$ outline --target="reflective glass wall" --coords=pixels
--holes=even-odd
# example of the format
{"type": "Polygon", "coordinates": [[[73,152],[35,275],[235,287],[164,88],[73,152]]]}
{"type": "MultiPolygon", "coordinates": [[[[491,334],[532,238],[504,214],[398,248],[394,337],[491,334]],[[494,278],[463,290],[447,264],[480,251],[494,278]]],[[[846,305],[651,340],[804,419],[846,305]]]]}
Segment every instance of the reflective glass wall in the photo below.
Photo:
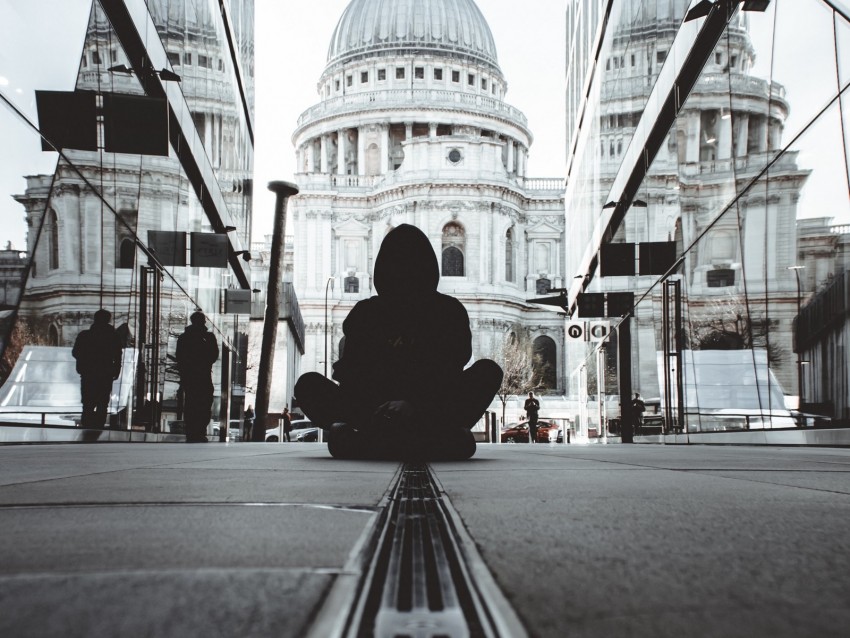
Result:
{"type": "Polygon", "coordinates": [[[104,307],[121,333],[126,355],[120,392],[116,383],[109,409],[113,426],[159,430],[180,419],[182,408],[174,357],[177,340],[195,310],[202,311],[223,352],[212,372],[215,389],[214,422],[239,417],[250,304],[242,317],[224,304],[231,290],[249,290],[250,273],[242,251],[249,248],[253,162],[253,0],[124,0],[72,0],[60,3],[23,3],[5,0],[0,5],[4,20],[0,54],[0,128],[6,141],[0,167],[4,252],[4,289],[19,281],[19,298],[6,294],[1,335],[4,347],[0,404],[5,420],[26,420],[25,413],[46,413],[46,423],[73,424],[79,421],[79,381],[69,352],[78,334],[91,325],[94,312],[104,307]],[[51,110],[43,99],[46,91],[63,92],[62,103],[51,110]],[[5,265],[17,259],[17,273],[5,265]]]}
{"type": "MultiPolygon", "coordinates": [[[[684,20],[694,3],[672,0],[632,0],[605,4],[610,13],[595,58],[586,68],[593,76],[580,118],[569,132],[573,141],[567,188],[568,264],[575,278],[569,299],[588,293],[603,293],[600,319],[611,321],[611,336],[601,343],[578,341],[571,343],[567,373],[573,381],[569,394],[603,416],[619,417],[623,380],[648,403],[647,430],[692,432],[789,427],[814,423],[814,417],[801,417],[798,412],[846,420],[850,416],[838,396],[847,385],[847,350],[835,355],[830,372],[844,376],[843,387],[827,379],[825,364],[814,362],[814,337],[795,339],[795,318],[846,270],[850,229],[848,145],[850,141],[850,9],[846,2],[775,0],[746,12],[740,2],[711,35],[712,16],[684,20]],[[629,371],[617,349],[625,321],[630,334],[629,371]],[[626,309],[615,293],[635,293],[626,309]],[[600,409],[605,394],[617,397],[600,409]]],[[[847,326],[847,311],[836,309],[825,321],[847,326]]]]}

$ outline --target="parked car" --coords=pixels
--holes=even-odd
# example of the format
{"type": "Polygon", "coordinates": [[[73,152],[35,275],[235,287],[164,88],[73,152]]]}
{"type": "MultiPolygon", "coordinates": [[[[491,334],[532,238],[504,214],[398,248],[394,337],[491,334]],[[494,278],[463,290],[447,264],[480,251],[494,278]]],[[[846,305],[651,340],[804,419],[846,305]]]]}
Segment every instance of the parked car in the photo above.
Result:
{"type": "MultiPolygon", "coordinates": [[[[523,421],[516,424],[510,424],[501,430],[501,443],[529,443],[528,421],[523,421]]],[[[563,442],[563,434],[556,424],[543,420],[539,420],[536,439],[538,443],[563,442]]]]}
{"type": "MultiPolygon", "coordinates": [[[[242,441],[242,421],[238,420],[230,420],[228,427],[228,442],[235,442],[242,441]]],[[[212,423],[212,434],[208,433],[208,440],[218,441],[220,433],[220,424],[216,423],[212,423]]]]}
{"type": "MultiPolygon", "coordinates": [[[[290,433],[290,440],[293,442],[314,442],[318,440],[318,427],[313,425],[311,421],[307,419],[299,419],[292,421],[292,429],[290,433]]],[[[278,442],[285,440],[283,436],[283,424],[281,420],[280,426],[266,430],[266,442],[278,442]]]]}

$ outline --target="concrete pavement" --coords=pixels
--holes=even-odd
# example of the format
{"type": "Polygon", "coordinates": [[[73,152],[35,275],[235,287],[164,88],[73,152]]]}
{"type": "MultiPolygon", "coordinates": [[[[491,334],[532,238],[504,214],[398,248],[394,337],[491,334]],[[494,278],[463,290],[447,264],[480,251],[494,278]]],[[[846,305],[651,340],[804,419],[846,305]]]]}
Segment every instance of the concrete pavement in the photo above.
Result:
{"type": "MultiPolygon", "coordinates": [[[[431,464],[432,475],[475,544],[472,553],[480,557],[531,636],[850,636],[850,450],[830,448],[586,445],[482,445],[470,462],[431,464]]],[[[322,444],[111,444],[1,446],[0,456],[0,636],[303,636],[334,612],[324,603],[334,583],[360,580],[363,551],[400,472],[398,463],[332,461],[322,444]]]]}

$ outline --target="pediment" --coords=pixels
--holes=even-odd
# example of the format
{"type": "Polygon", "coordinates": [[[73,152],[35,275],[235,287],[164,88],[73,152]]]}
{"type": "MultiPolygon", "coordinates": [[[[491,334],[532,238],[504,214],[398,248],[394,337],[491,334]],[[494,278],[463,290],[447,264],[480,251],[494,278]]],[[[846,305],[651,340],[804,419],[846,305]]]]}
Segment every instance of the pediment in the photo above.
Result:
{"type": "Polygon", "coordinates": [[[352,236],[363,237],[368,236],[370,226],[364,221],[360,221],[353,217],[348,217],[333,224],[333,231],[338,236],[352,236]]]}
{"type": "Polygon", "coordinates": [[[529,238],[547,238],[560,239],[563,233],[562,229],[554,225],[544,221],[540,222],[527,228],[526,233],[529,238]]]}

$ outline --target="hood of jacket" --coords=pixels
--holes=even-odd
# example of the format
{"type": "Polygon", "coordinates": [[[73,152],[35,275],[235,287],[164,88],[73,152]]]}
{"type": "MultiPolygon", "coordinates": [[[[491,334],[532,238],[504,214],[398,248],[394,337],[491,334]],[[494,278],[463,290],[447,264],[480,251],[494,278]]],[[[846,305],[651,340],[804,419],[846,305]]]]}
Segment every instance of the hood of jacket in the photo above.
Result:
{"type": "Polygon", "coordinates": [[[409,295],[436,291],[439,281],[439,266],[436,255],[427,236],[417,227],[407,224],[401,224],[389,232],[384,239],[375,262],[374,283],[379,295],[409,295]]]}

